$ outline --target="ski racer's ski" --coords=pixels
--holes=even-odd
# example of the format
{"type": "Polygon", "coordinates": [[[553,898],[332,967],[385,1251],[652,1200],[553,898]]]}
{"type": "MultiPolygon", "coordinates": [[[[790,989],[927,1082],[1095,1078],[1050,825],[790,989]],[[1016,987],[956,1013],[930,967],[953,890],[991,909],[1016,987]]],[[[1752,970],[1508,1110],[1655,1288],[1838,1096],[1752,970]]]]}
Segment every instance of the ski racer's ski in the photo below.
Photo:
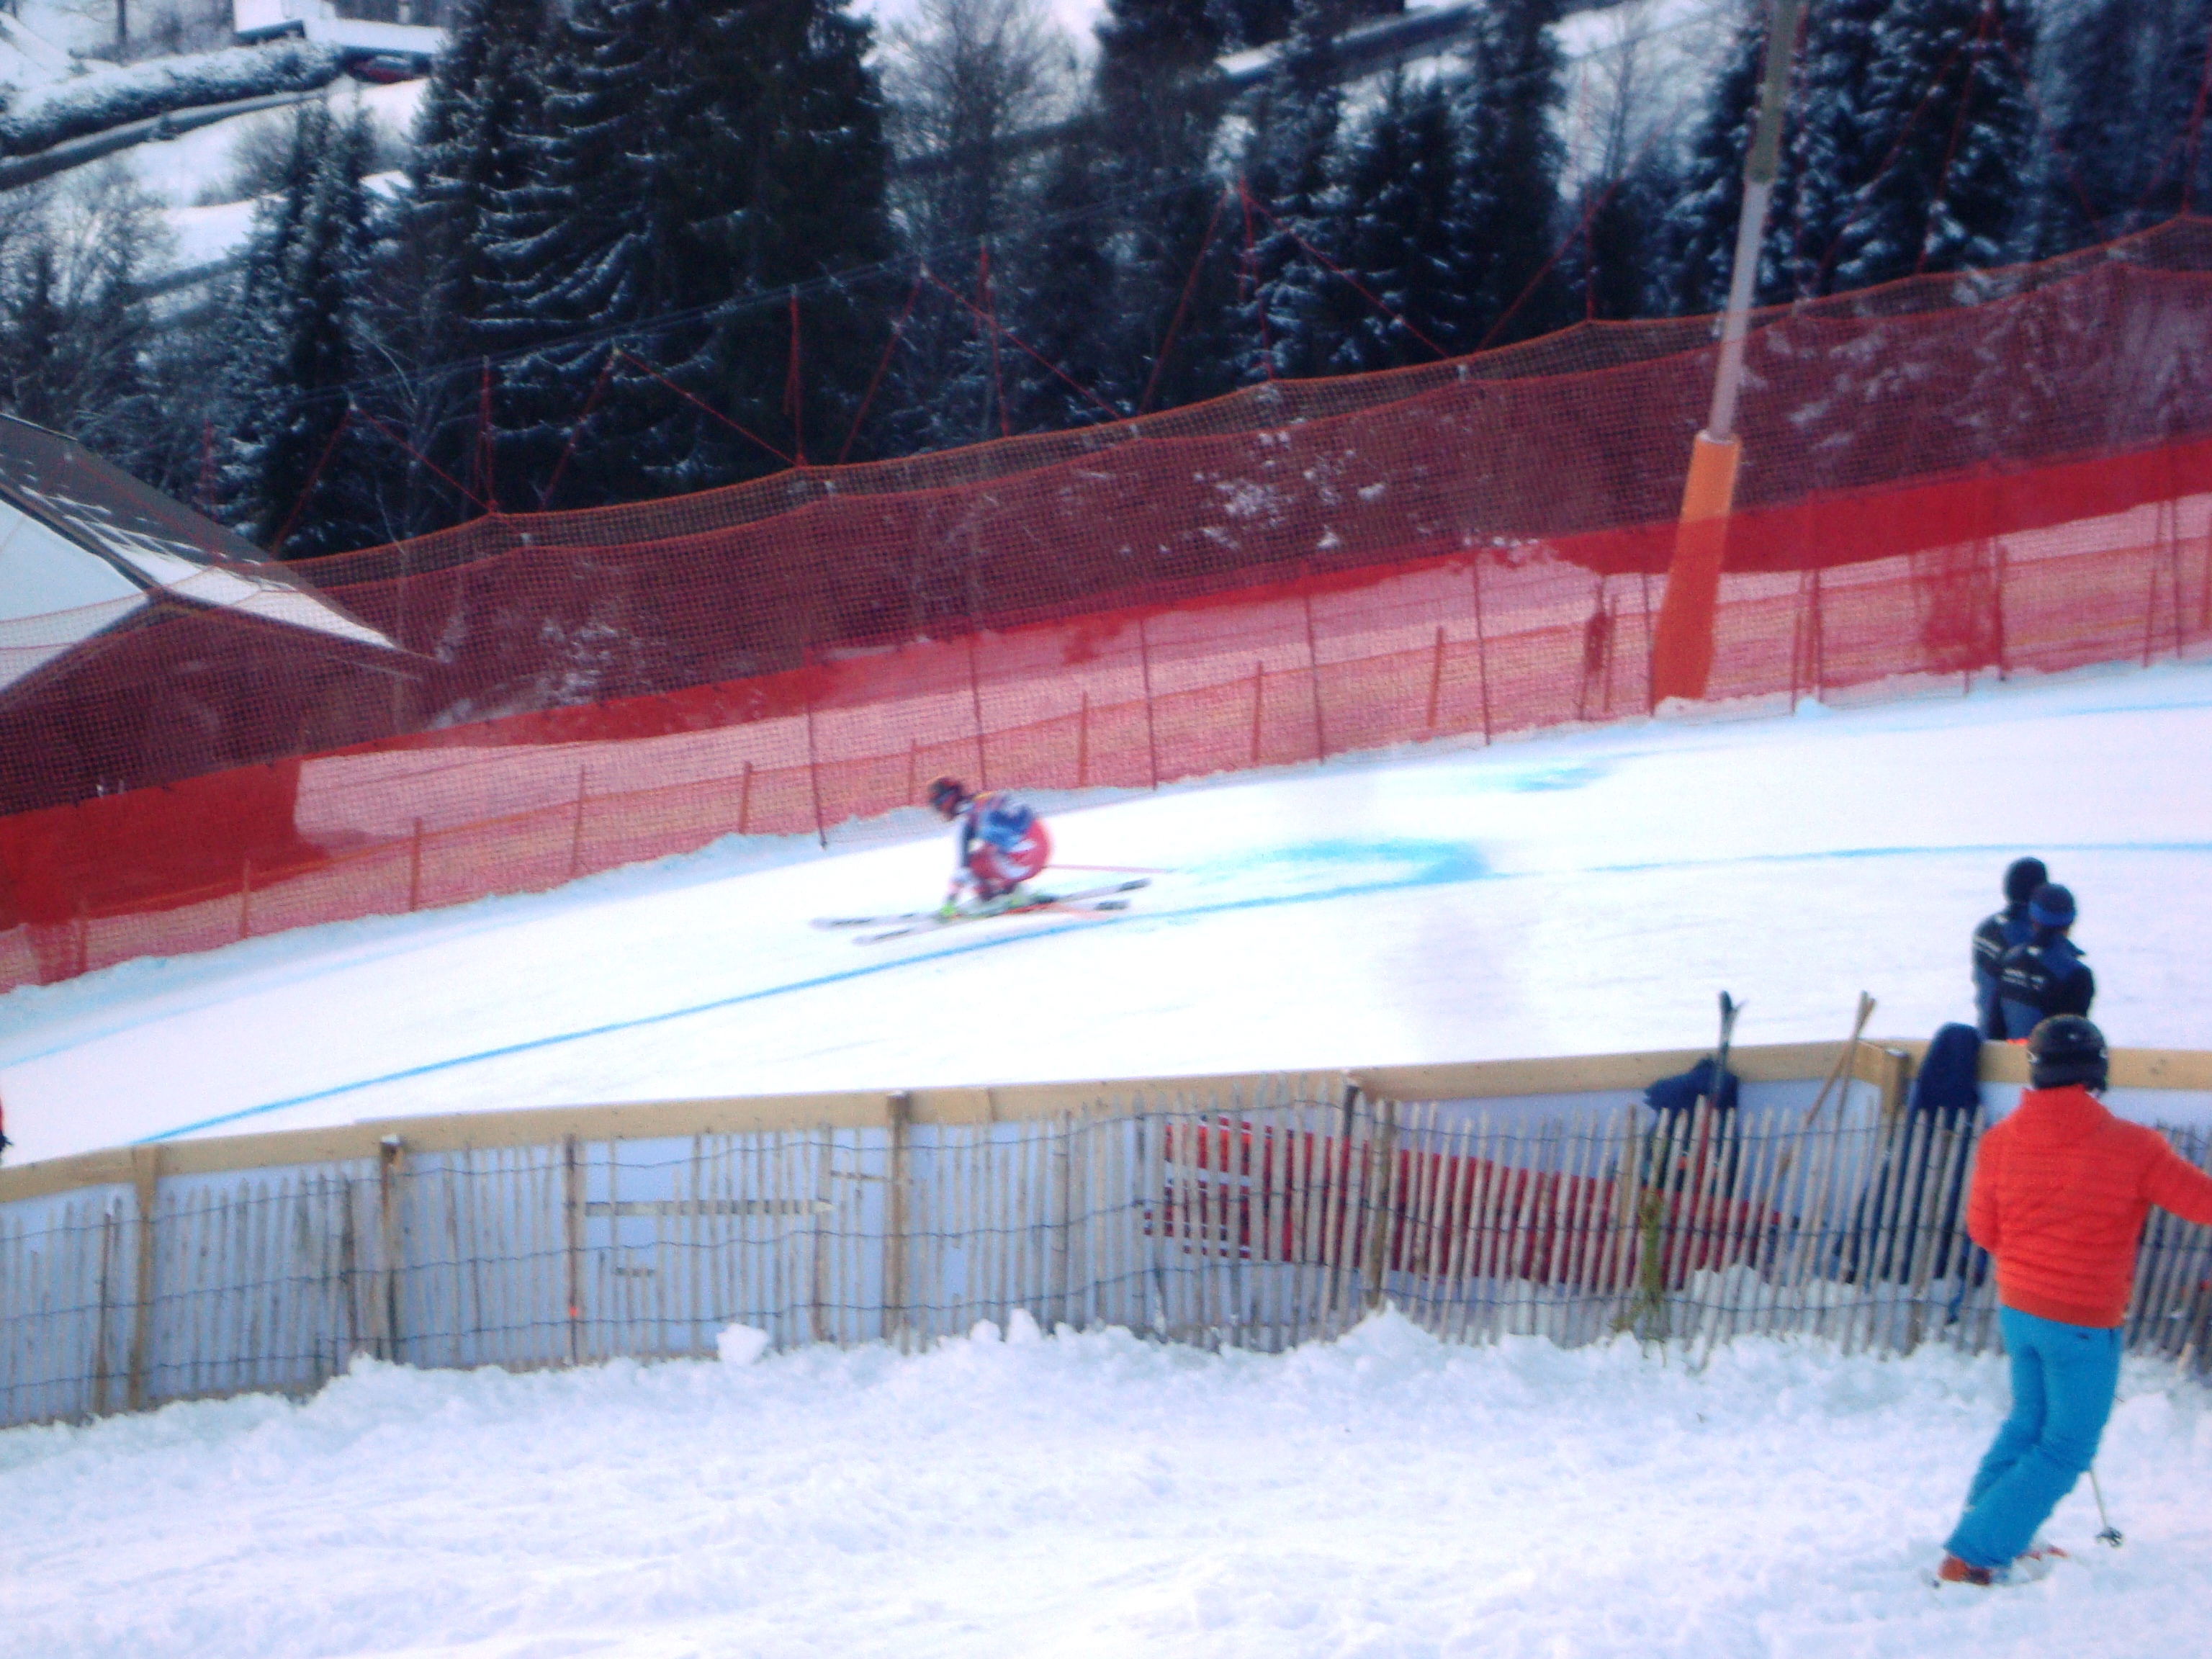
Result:
{"type": "Polygon", "coordinates": [[[932,911],[816,919],[813,925],[823,928],[872,928],[879,930],[861,935],[857,942],[868,943],[963,923],[1055,908],[1103,910],[1126,908],[1126,901],[1117,901],[1115,896],[1149,886],[1149,878],[1140,878],[1064,894],[1037,894],[1023,902],[995,909],[959,910],[948,916],[932,911]]]}

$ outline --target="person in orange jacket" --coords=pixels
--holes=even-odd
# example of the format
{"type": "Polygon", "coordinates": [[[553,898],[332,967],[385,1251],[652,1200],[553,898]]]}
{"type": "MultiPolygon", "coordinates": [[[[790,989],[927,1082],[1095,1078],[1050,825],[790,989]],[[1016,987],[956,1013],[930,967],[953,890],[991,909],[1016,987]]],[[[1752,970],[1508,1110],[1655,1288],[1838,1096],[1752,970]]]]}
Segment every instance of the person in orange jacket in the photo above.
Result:
{"type": "Polygon", "coordinates": [[[2192,1167],[2155,1131],[2117,1119],[2095,1097],[2107,1086],[2108,1055],[2102,1033],[2085,1018],[2060,1014],[2040,1022],[2027,1037],[2031,1083],[2016,1109],[1981,1137],[1967,1206],[1968,1232],[1996,1261],[2001,1327],[2010,1363],[2012,1409],[1973,1477],[1962,1516],[1947,1542],[1937,1580],[1984,1585],[2000,1582],[2032,1546],[2037,1529],[2091,1464],[2112,1405],[2139,1239],[2154,1204],[2198,1224],[2212,1224],[2212,1177],[2192,1167]]]}

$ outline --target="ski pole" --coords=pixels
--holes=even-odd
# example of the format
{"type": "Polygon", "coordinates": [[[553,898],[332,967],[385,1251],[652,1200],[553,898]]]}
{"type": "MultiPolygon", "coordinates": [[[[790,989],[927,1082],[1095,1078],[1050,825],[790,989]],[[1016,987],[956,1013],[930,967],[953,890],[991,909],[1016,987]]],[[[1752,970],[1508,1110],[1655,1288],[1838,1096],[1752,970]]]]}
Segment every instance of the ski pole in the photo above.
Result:
{"type": "Polygon", "coordinates": [[[2121,1547],[2124,1541],[2123,1534],[2111,1524],[2094,1465],[2088,1472],[2103,1527],[2096,1535],[2097,1540],[2116,1549],[2121,1547]]]}

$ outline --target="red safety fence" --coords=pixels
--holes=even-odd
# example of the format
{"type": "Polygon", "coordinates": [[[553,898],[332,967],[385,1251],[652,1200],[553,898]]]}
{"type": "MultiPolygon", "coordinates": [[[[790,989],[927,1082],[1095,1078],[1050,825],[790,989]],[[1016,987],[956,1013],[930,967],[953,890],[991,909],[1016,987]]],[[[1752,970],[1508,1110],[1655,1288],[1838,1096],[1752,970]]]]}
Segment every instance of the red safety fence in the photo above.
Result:
{"type": "MultiPolygon", "coordinates": [[[[297,926],[550,888],[582,875],[701,846],[725,834],[820,836],[917,801],[930,776],[950,770],[979,784],[1054,790],[1127,787],[1449,737],[1486,738],[1645,713],[1651,631],[1664,579],[1579,563],[1570,544],[1442,558],[841,657],[776,675],[590,708],[549,710],[195,779],[0,820],[0,850],[19,924],[0,936],[0,985],[51,981],[139,956],[196,951],[297,926]],[[178,878],[220,860],[216,880],[178,878]]],[[[2197,483],[2188,494],[2024,531],[1962,534],[2010,500],[2044,504],[2070,473],[1862,494],[1784,513],[1842,521],[1916,516],[1960,539],[1840,568],[1732,573],[1723,580],[1713,696],[1729,700],[1913,695],[1996,675],[2212,656],[2212,441],[2134,457],[2150,473],[2197,483]]],[[[1657,560],[1673,532],[1649,530],[1643,553],[1657,560]]],[[[1756,546],[1759,514],[1741,523],[1756,546]]]]}
{"type": "MultiPolygon", "coordinates": [[[[1524,347],[1392,374],[1262,386],[1192,411],[866,467],[810,469],[705,495],[584,513],[489,518],[439,537],[294,566],[359,626],[353,636],[287,627],[282,599],[227,603],[220,568],[105,632],[77,613],[0,626],[0,987],[307,924],[527,890],[736,833],[816,833],[909,804],[934,772],[1038,788],[1131,786],[1449,736],[1492,736],[1646,712],[1651,641],[1688,448],[1711,383],[1709,321],[1587,325],[1524,347]]],[[[2023,270],[1921,279],[1765,317],[1754,339],[1711,696],[1784,697],[2203,653],[2212,626],[2206,510],[2212,483],[2212,222],[2184,220],[2125,242],[2023,270]]]]}

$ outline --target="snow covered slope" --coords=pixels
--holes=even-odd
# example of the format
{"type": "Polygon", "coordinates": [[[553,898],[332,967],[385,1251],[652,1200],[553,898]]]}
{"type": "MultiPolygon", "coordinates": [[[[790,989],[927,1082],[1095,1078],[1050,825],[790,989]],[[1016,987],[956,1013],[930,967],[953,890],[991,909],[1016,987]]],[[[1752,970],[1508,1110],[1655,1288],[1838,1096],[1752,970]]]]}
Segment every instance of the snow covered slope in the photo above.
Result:
{"type": "Polygon", "coordinates": [[[1739,1341],[1697,1375],[1622,1343],[1570,1352],[1522,1337],[1489,1349],[1443,1348],[1397,1316],[1374,1317],[1339,1343],[1270,1358],[1145,1344],[1121,1332],[1044,1338],[1020,1315],[1004,1341],[992,1328],[903,1359],[883,1347],[530,1375],[416,1373],[367,1362],[307,1404],[257,1396],[75,1426],[0,1432],[0,1647],[46,1659],[302,1659],[363,1653],[408,1659],[677,1659],[677,1656],[1146,1656],[1146,1659],[1453,1656],[1548,1659],[2136,1659],[2200,1655],[2212,1582],[2212,1416],[2169,1369],[2130,1364],[2099,1467],[2125,1547],[2102,1550],[2087,1486],[2062,1503],[2047,1530],[2072,1555],[2041,1583],[1996,1592],[1922,1584],[2005,1401],[2002,1364],[1936,1348],[1887,1362],[1765,1340],[1739,1341]]]}
{"type": "Polygon", "coordinates": [[[1096,882],[1096,866],[1160,871],[1127,915],[1013,917],[872,947],[807,926],[811,917],[933,903],[951,862],[947,838],[920,813],[902,814],[860,851],[733,837],[697,854],[584,881],[556,893],[279,935],[206,956],[141,963],[0,999],[0,1093],[25,1159],[164,1134],[304,1127],[408,1113],[782,1091],[1373,1065],[1693,1046],[1706,1041],[1716,988],[1747,999],[1743,1042],[1842,1037],[1860,988],[1881,999],[1876,1031],[1917,1037],[1968,1012],[1967,939],[2014,854],[2034,851],[2076,892],[2106,1030],[2121,1045],[2208,1047],[2212,967],[2212,665],[1981,689],[1970,696],[1755,720],[1641,724],[1524,743],[1334,763],[1316,772],[1231,777],[1151,794],[1047,802],[1064,884],[1096,882]]]}

